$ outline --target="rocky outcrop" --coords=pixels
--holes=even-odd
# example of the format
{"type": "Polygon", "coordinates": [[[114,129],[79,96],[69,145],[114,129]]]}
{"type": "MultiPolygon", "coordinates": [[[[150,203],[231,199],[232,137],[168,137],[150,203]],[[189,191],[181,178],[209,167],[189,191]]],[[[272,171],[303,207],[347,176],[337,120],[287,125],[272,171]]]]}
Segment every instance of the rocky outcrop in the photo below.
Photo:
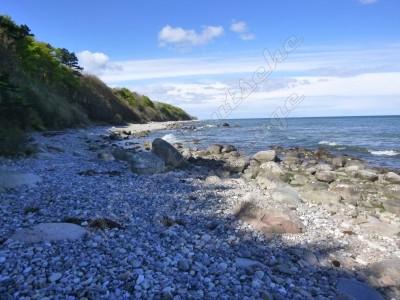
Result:
{"type": "Polygon", "coordinates": [[[183,157],[179,151],[166,141],[160,138],[156,138],[152,143],[152,152],[162,159],[164,161],[165,165],[170,167],[175,168],[181,167],[185,165],[186,161],[183,157]]]}

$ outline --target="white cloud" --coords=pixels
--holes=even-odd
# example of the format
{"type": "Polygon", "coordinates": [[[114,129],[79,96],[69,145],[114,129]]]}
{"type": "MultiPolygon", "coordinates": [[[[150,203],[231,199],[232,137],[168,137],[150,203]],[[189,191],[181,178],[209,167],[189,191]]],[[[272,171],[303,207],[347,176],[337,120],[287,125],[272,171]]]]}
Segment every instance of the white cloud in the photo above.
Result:
{"type": "Polygon", "coordinates": [[[243,40],[251,40],[255,39],[255,35],[252,33],[250,33],[246,22],[242,21],[233,21],[230,27],[230,29],[231,31],[236,33],[239,34],[239,38],[243,40]]]}
{"type": "Polygon", "coordinates": [[[204,45],[210,42],[214,39],[223,35],[224,31],[223,26],[205,26],[201,32],[197,32],[191,29],[184,29],[180,27],[173,27],[169,25],[165,25],[158,34],[158,38],[161,46],[172,45],[180,47],[195,46],[204,45]]]}
{"type": "Polygon", "coordinates": [[[98,73],[105,69],[106,68],[109,61],[109,57],[103,53],[99,52],[93,52],[86,50],[85,51],[79,52],[77,56],[79,60],[79,64],[83,67],[85,71],[94,73],[98,73]]]}
{"type": "Polygon", "coordinates": [[[366,5],[373,4],[379,1],[377,0],[358,0],[361,4],[366,5]]]}

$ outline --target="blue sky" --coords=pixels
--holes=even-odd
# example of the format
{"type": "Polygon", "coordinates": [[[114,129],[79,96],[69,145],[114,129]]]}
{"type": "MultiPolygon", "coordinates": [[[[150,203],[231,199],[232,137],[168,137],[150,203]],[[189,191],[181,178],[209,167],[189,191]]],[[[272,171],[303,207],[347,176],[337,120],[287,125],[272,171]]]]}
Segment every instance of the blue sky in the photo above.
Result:
{"type": "Polygon", "coordinates": [[[217,112],[223,117],[229,118],[246,117],[267,117],[284,105],[291,95],[304,96],[304,100],[290,111],[290,116],[367,115],[376,114],[400,114],[400,0],[326,0],[288,1],[134,1],[55,1],[1,0],[0,13],[9,15],[18,23],[28,24],[38,39],[48,42],[55,46],[67,48],[77,53],[86,71],[97,75],[112,86],[125,86],[158,100],[179,105],[200,118],[210,118],[217,112]],[[301,42],[274,68],[269,76],[256,83],[252,79],[256,70],[268,69],[269,53],[282,53],[287,41],[295,38],[301,42]],[[222,109],[224,105],[236,106],[234,111],[222,109]],[[246,85],[254,88],[250,94],[243,91],[246,85]]]}

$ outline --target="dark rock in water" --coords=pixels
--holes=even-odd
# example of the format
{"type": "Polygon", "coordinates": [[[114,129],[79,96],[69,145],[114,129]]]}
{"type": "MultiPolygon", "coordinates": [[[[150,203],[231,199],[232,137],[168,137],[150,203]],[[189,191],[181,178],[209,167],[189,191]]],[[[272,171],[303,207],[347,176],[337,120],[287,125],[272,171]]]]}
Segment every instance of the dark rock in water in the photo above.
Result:
{"type": "Polygon", "coordinates": [[[165,163],[167,166],[176,167],[182,167],[186,162],[185,160],[179,151],[170,144],[164,140],[160,138],[158,138],[153,141],[152,146],[152,152],[162,159],[165,163]]]}
{"type": "Polygon", "coordinates": [[[222,145],[218,144],[212,144],[214,145],[210,145],[207,149],[207,153],[208,152],[211,154],[220,154],[223,147],[222,145]]]}
{"type": "Polygon", "coordinates": [[[339,293],[343,295],[348,297],[348,299],[355,300],[385,300],[377,291],[366,284],[356,280],[344,278],[339,278],[337,285],[337,289],[339,293]]]}
{"type": "Polygon", "coordinates": [[[259,231],[267,234],[272,233],[278,234],[289,233],[300,233],[304,232],[304,226],[301,222],[298,217],[291,212],[287,211],[271,209],[266,210],[266,209],[261,208],[250,202],[243,202],[235,214],[237,218],[249,224],[255,229],[259,231]]]}
{"type": "Polygon", "coordinates": [[[130,160],[130,164],[132,172],[139,174],[151,174],[163,172],[165,169],[165,164],[163,160],[161,158],[154,154],[150,152],[138,152],[140,153],[133,154],[130,160]]]}
{"type": "Polygon", "coordinates": [[[222,126],[225,127],[230,127],[230,124],[228,123],[223,123],[222,126]]]}

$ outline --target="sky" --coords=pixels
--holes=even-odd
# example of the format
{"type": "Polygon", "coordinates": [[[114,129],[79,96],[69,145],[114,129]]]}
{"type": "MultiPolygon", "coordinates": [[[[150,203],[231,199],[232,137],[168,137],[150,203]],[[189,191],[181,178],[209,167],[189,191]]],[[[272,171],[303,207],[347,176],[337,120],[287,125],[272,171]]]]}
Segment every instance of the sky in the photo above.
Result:
{"type": "Polygon", "coordinates": [[[289,117],[371,115],[387,115],[400,114],[400,0],[318,0],[190,1],[179,0],[159,1],[106,1],[0,0],[0,13],[10,15],[18,24],[27,24],[38,39],[75,52],[86,72],[97,75],[112,87],[126,87],[156,100],[178,105],[200,119],[225,118],[267,118],[279,113],[289,117]],[[293,104],[293,98],[302,99],[293,104]]]}

